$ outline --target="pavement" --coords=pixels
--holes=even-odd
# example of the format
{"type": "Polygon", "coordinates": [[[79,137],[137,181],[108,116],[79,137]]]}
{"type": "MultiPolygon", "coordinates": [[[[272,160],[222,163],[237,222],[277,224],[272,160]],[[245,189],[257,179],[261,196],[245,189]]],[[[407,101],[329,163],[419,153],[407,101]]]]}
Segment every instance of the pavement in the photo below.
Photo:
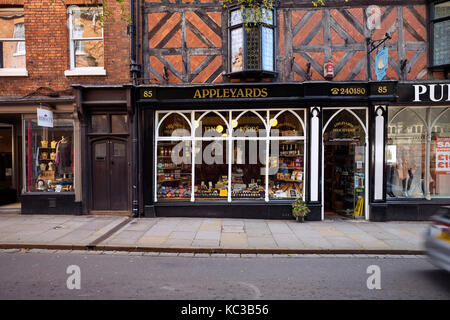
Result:
{"type": "Polygon", "coordinates": [[[424,253],[424,235],[430,222],[373,222],[362,220],[330,220],[300,223],[293,220],[273,220],[210,218],[138,218],[98,215],[75,216],[69,215],[36,215],[0,214],[0,249],[39,249],[162,252],[192,253],[267,254],[385,254],[417,255],[424,253]]]}

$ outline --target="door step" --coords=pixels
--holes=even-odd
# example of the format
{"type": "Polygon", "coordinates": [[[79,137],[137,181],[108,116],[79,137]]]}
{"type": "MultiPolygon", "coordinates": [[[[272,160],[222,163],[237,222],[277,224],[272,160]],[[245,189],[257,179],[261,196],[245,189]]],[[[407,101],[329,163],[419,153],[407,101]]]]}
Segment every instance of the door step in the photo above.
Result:
{"type": "Polygon", "coordinates": [[[91,210],[90,209],[89,214],[94,215],[102,215],[121,216],[129,216],[131,215],[131,211],[122,211],[116,210],[118,211],[112,210],[91,210]]]}

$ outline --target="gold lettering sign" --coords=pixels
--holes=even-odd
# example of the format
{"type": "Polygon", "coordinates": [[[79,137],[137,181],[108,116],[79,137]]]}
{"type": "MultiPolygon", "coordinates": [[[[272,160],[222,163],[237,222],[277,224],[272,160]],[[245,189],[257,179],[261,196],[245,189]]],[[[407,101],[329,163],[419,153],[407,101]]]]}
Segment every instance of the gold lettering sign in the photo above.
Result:
{"type": "Polygon", "coordinates": [[[210,88],[206,89],[196,89],[193,98],[196,99],[211,99],[232,98],[264,98],[268,96],[267,88],[210,88]]]}

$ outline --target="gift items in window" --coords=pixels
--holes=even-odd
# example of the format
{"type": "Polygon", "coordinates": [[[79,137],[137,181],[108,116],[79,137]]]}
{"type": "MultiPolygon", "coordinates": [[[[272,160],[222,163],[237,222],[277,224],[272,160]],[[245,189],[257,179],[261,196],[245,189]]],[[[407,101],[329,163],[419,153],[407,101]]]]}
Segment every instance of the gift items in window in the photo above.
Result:
{"type": "Polygon", "coordinates": [[[25,120],[26,134],[26,165],[25,169],[27,182],[26,187],[26,192],[73,192],[73,125],[73,121],[69,119],[55,119],[53,128],[42,127],[37,125],[37,121],[33,119],[29,120],[25,120]]]}

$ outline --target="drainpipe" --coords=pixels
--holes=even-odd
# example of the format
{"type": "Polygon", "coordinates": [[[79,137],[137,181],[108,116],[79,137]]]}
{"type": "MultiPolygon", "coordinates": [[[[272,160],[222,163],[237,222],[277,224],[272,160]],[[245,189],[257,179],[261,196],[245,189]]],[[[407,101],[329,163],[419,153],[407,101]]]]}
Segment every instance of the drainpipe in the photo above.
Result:
{"type": "MultiPolygon", "coordinates": [[[[130,43],[130,72],[132,75],[134,87],[138,84],[138,78],[140,71],[140,67],[139,60],[137,60],[138,55],[137,50],[139,38],[137,35],[137,30],[139,26],[136,22],[139,18],[139,4],[138,0],[130,0],[130,9],[131,25],[129,25],[130,43]]],[[[132,212],[132,217],[139,217],[139,145],[139,113],[135,104],[134,108],[133,121],[133,144],[134,166],[133,189],[132,212]]],[[[134,98],[130,100],[134,103],[134,98]]],[[[133,94],[134,90],[132,90],[133,94]]]]}

